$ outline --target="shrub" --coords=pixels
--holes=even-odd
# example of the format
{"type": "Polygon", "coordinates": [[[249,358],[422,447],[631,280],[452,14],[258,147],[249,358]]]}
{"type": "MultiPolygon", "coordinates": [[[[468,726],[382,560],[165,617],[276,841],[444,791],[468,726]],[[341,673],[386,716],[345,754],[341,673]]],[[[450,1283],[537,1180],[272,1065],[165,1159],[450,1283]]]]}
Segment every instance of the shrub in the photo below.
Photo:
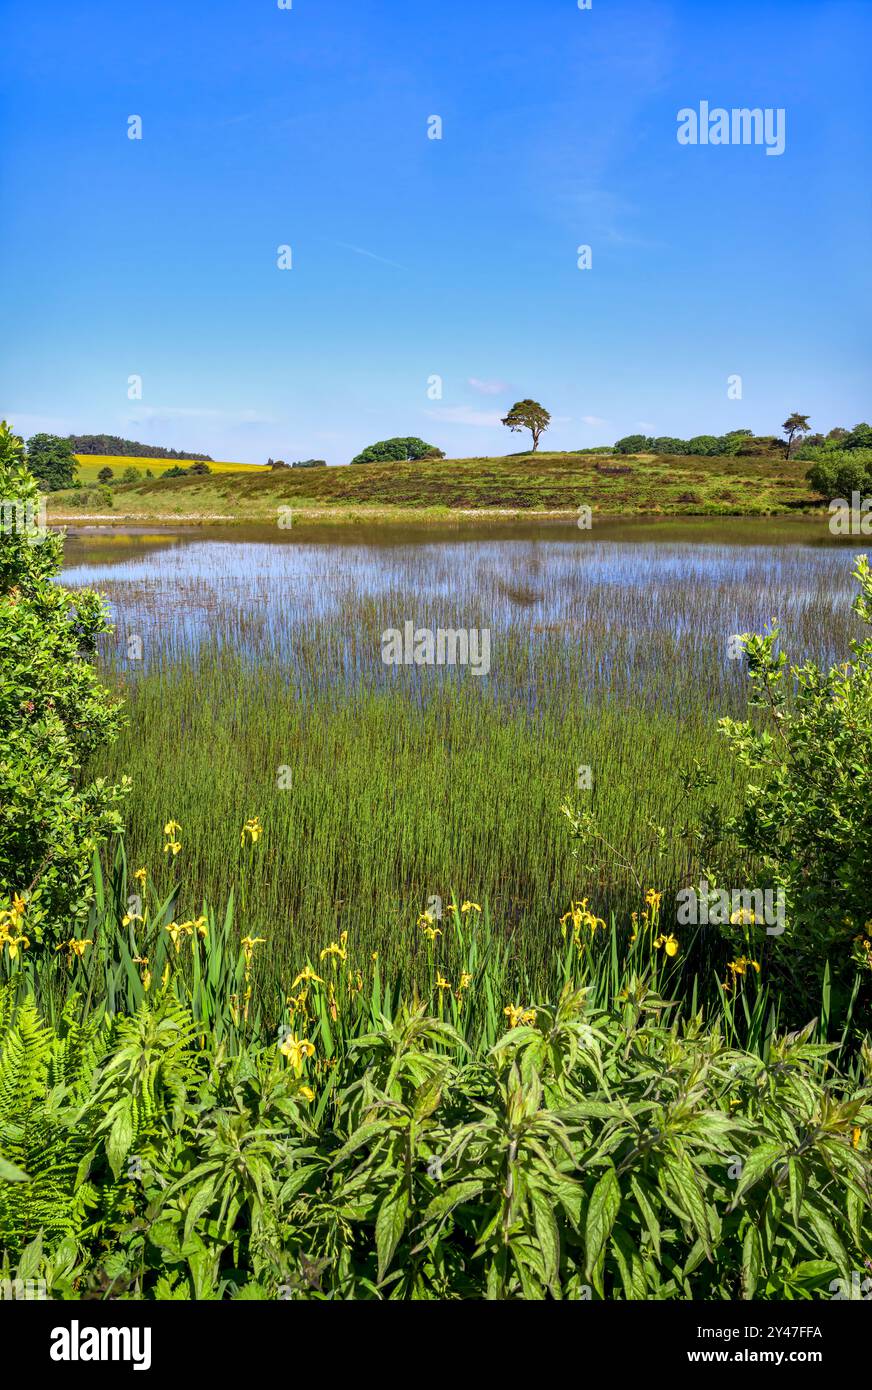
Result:
{"type": "Polygon", "coordinates": [[[855,450],[860,449],[872,451],[872,426],[864,422],[854,426],[853,430],[842,439],[842,447],[848,450],[855,450]]]}
{"type": "Polygon", "coordinates": [[[372,462],[404,461],[444,457],[443,452],[417,437],[396,437],[370,445],[351,460],[352,465],[372,462]]]}
{"type": "MultiPolygon", "coordinates": [[[[786,895],[786,931],[776,941],[770,960],[780,971],[785,996],[801,999],[801,1007],[814,1008],[826,977],[833,981],[832,1011],[836,1019],[847,1020],[857,992],[868,1001],[872,974],[872,763],[868,756],[869,731],[872,727],[872,636],[851,643],[852,660],[824,670],[811,662],[796,667],[777,648],[779,632],[775,625],[768,634],[745,637],[751,687],[750,706],[763,712],[763,723],[723,719],[720,728],[751,777],[742,814],[726,823],[726,830],[786,895]]],[[[859,556],[854,573],[860,588],[853,608],[863,623],[872,626],[872,572],[865,556],[859,556]]]]}
{"type": "Polygon", "coordinates": [[[637,434],[625,437],[617,441],[614,446],[614,451],[621,454],[633,454],[651,451],[654,443],[654,439],[637,434]]]}
{"type": "Polygon", "coordinates": [[[35,435],[27,441],[27,465],[32,475],[40,481],[46,491],[54,491],[72,486],[78,467],[77,459],[68,440],[55,436],[43,433],[35,435]]]}
{"type": "Polygon", "coordinates": [[[72,496],[65,499],[65,504],[72,508],[87,510],[97,510],[101,508],[113,506],[113,495],[111,490],[107,485],[90,484],[81,487],[74,492],[72,496]]]}
{"type": "MultiPolygon", "coordinates": [[[[118,808],[124,789],[83,777],[83,765],[93,751],[113,738],[120,724],[120,707],[99,683],[92,662],[98,636],[111,630],[103,601],[91,591],[68,592],[52,581],[61,566],[62,539],[51,531],[36,540],[17,531],[4,531],[0,537],[0,906],[19,933],[37,941],[67,931],[87,912],[92,895],[91,862],[95,850],[120,824],[118,808]]],[[[0,495],[35,504],[39,484],[24,466],[22,441],[0,425],[0,495]]]]}
{"type": "Polygon", "coordinates": [[[687,443],[687,453],[691,455],[704,456],[715,456],[724,452],[723,439],[710,435],[701,435],[689,439],[687,443]]]}
{"type": "Polygon", "coordinates": [[[765,457],[782,460],[784,459],[785,446],[784,441],[775,436],[754,436],[739,441],[736,453],[738,457],[765,457]]]}
{"type": "Polygon", "coordinates": [[[872,491],[872,450],[850,450],[827,448],[809,448],[805,446],[797,452],[797,457],[804,460],[813,460],[806,474],[807,479],[814,490],[824,496],[828,502],[836,498],[851,499],[852,492],[857,491],[866,496],[872,491]]]}
{"type": "Polygon", "coordinates": [[[737,455],[743,446],[747,446],[749,442],[754,440],[753,431],[746,429],[738,429],[727,433],[721,437],[722,452],[728,455],[737,455]]]}

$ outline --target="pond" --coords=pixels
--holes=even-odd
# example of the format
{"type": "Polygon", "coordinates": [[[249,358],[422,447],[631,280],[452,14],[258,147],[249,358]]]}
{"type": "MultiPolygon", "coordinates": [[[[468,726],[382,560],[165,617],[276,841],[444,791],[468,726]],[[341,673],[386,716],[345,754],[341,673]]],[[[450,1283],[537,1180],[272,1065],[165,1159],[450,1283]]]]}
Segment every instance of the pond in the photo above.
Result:
{"type": "Polygon", "coordinates": [[[68,537],[63,582],[105,591],[117,626],[102,652],[105,676],[126,696],[128,723],[94,771],[133,779],[126,810],[127,851],[168,892],[162,827],[172,816],[184,827],[182,865],[190,916],[204,899],[222,904],[238,882],[240,825],[256,814],[265,828],[247,872],[246,922],[270,942],[270,959],[297,963],[317,940],[348,928],[360,948],[404,959],[413,946],[416,915],[434,894],[449,902],[454,891],[490,907],[506,930],[514,929],[531,968],[546,959],[566,903],[590,893],[600,913],[625,919],[638,905],[638,881],[664,887],[698,881],[699,866],[682,826],[705,819],[710,799],[725,813],[737,804],[743,774],[718,728],[720,716],[745,714],[748,675],[730,638],[779,618],[791,657],[843,661],[858,624],[851,611],[853,547],[831,543],[824,524],[790,521],[596,522],[591,532],[555,523],[274,530],[87,531],[68,537]],[[385,661],[385,634],[408,627],[438,643],[440,631],[468,641],[468,663],[385,661]],[[560,806],[578,799],[596,818],[609,853],[578,860],[560,806]],[[665,852],[655,826],[669,831],[665,852]]]}
{"type": "Polygon", "coordinates": [[[68,535],[63,583],[101,589],[109,599],[117,630],[104,655],[136,676],[136,670],[230,653],[249,662],[283,662],[295,684],[370,683],[464,677],[463,663],[430,669],[426,661],[399,672],[384,660],[384,634],[392,631],[489,633],[492,692],[520,694],[550,662],[557,680],[571,674],[571,688],[647,690],[664,694],[677,672],[729,692],[739,676],[734,634],[763,630],[777,616],[790,655],[830,662],[844,658],[857,625],[850,608],[854,546],[831,538],[822,519],[672,519],[596,521],[589,532],[567,523],[511,523],[416,527],[246,528],[111,531],[84,528],[68,535]]]}

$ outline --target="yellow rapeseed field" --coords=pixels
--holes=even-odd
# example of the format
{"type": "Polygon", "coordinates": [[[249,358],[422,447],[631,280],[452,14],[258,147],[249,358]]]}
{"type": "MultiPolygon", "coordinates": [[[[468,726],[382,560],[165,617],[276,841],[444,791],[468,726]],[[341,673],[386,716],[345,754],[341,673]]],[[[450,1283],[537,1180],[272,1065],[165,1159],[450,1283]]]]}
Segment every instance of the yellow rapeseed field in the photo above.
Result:
{"type": "MultiPolygon", "coordinates": [[[[182,460],[148,457],[110,456],[95,455],[77,455],[79,467],[78,477],[84,483],[95,482],[101,469],[108,467],[112,469],[115,480],[119,480],[126,469],[133,468],[144,474],[150,468],[155,477],[159,477],[168,469],[174,466],[189,467],[196,460],[182,460]]],[[[265,471],[268,465],[228,462],[208,462],[209,470],[214,473],[245,472],[250,470],[265,471]]]]}

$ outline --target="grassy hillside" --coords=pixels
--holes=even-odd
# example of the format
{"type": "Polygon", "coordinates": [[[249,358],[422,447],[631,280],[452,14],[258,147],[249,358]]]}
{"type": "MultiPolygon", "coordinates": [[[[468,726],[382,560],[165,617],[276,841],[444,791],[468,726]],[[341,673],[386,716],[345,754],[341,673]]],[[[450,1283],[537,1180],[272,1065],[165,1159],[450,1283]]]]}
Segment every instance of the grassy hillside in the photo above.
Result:
{"type": "MultiPolygon", "coordinates": [[[[110,467],[118,480],[126,469],[133,468],[143,475],[150,469],[157,479],[168,469],[174,467],[190,468],[197,460],[183,460],[168,458],[142,457],[115,455],[89,455],[77,455],[79,480],[85,484],[97,481],[98,473],[105,467],[110,467]]],[[[211,462],[207,465],[213,473],[232,473],[243,472],[250,468],[259,471],[267,471],[265,465],[251,465],[229,462],[211,462]]]]}
{"type": "MultiPolygon", "coordinates": [[[[227,464],[212,465],[213,475],[113,485],[113,517],[143,519],[275,520],[279,508],[338,518],[359,511],[399,512],[409,510],[437,515],[466,510],[574,513],[582,504],[604,514],[754,514],[788,512],[814,507],[816,500],[803,477],[808,464],[773,457],[611,456],[544,452],[504,457],[449,459],[275,472],[262,467],[227,464]]],[[[82,517],[81,509],[70,507],[71,493],[58,493],[51,500],[50,515],[57,519],[82,517]]],[[[133,461],[119,458],[120,472],[133,461]]],[[[155,460],[141,460],[142,465],[154,469],[155,460]]]]}

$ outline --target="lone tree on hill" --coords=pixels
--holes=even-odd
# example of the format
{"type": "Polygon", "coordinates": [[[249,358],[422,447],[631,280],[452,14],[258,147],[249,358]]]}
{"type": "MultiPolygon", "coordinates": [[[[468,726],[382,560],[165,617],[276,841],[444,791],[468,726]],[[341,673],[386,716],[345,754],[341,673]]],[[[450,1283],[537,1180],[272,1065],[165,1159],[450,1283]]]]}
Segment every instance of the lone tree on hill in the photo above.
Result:
{"type": "Polygon", "coordinates": [[[807,433],[809,429],[809,417],[795,412],[788,417],[781,429],[787,436],[787,457],[789,460],[793,441],[796,435],[807,433]]]}
{"type": "Polygon", "coordinates": [[[539,403],[529,399],[525,399],[514,404],[507,415],[501,422],[513,431],[530,430],[533,438],[533,451],[538,448],[540,434],[549,427],[551,417],[548,411],[539,403]]]}

